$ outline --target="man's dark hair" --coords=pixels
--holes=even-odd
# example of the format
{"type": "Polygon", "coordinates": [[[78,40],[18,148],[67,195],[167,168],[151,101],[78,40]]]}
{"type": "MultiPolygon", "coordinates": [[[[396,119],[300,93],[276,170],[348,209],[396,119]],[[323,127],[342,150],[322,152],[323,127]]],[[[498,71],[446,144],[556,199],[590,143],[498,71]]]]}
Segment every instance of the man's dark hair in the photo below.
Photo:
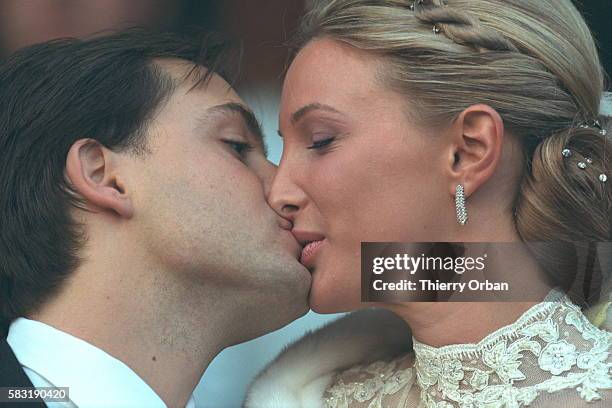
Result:
{"type": "Polygon", "coordinates": [[[74,39],[59,39],[31,46],[18,51],[0,63],[0,334],[5,334],[9,323],[16,318],[34,310],[53,295],[79,263],[79,251],[86,239],[80,226],[70,216],[71,207],[85,208],[65,178],[66,157],[70,148],[78,139],[92,138],[110,150],[147,154],[145,131],[147,123],[173,92],[177,80],[155,63],[154,59],[178,58],[192,62],[195,66],[184,79],[192,81],[195,86],[208,81],[212,72],[225,76],[227,47],[212,36],[179,36],[167,33],[154,33],[138,28],[122,32],[84,40],[74,39]]]}

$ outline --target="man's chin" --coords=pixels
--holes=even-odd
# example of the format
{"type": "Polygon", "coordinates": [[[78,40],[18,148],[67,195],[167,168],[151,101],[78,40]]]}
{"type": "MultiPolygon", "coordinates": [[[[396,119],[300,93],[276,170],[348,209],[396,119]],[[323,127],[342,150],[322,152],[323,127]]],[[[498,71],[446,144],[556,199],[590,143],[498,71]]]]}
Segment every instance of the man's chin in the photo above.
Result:
{"type": "Polygon", "coordinates": [[[260,276],[254,276],[260,286],[257,293],[264,294],[271,299],[275,299],[281,303],[303,303],[308,310],[307,301],[311,289],[312,277],[308,270],[296,260],[291,259],[281,265],[274,265],[274,272],[267,271],[268,275],[264,284],[260,276]]]}

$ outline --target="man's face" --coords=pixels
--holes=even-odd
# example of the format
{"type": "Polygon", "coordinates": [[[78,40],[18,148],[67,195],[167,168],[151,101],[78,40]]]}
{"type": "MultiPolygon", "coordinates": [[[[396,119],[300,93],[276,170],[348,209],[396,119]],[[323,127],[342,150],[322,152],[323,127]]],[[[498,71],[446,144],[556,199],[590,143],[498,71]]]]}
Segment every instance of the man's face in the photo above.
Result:
{"type": "MultiPolygon", "coordinates": [[[[148,146],[151,153],[141,160],[134,158],[130,184],[135,186],[132,196],[134,211],[134,240],[142,244],[144,253],[176,277],[194,285],[204,284],[208,287],[226,288],[230,286],[259,302],[305,313],[311,276],[298,260],[301,248],[290,232],[290,223],[278,216],[266,202],[265,195],[276,169],[266,158],[256,122],[251,122],[250,111],[225,81],[215,75],[207,86],[190,90],[190,82],[178,87],[152,121],[148,129],[148,146]]],[[[160,65],[170,72],[181,69],[180,65],[166,62],[160,65]]]]}

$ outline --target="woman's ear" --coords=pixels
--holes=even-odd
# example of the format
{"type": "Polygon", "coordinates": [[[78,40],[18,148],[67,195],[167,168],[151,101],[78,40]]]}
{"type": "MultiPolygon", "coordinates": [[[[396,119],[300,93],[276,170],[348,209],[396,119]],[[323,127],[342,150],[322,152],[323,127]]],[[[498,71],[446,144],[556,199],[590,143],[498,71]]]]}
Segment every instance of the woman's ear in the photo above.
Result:
{"type": "Polygon", "coordinates": [[[97,141],[92,139],[80,139],[73,144],[68,153],[66,164],[66,175],[74,188],[82,197],[86,201],[89,208],[95,211],[111,211],[124,218],[130,218],[133,214],[133,207],[131,199],[117,167],[117,158],[115,153],[106,148],[97,141]]]}
{"type": "Polygon", "coordinates": [[[494,173],[501,159],[502,150],[504,139],[504,127],[502,117],[492,108],[483,104],[477,104],[469,107],[462,112],[456,120],[453,127],[456,131],[456,136],[452,170],[453,179],[458,182],[449,187],[451,194],[455,194],[456,184],[460,183],[464,186],[466,197],[470,195],[489,179],[494,173]]]}

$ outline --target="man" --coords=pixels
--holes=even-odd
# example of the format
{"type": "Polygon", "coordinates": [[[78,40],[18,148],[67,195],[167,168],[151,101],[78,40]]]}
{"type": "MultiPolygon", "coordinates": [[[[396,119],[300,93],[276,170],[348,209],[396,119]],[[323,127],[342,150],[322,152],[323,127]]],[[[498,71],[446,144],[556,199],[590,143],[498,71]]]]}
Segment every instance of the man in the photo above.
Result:
{"type": "Polygon", "coordinates": [[[302,249],[290,233],[291,223],[277,215],[264,200],[275,169],[267,160],[262,136],[254,116],[216,70],[218,53],[212,45],[202,56],[200,44],[169,36],[132,30],[96,39],[54,41],[21,50],[0,65],[0,316],[9,334],[0,340],[0,387],[45,386],[69,387],[71,406],[193,406],[192,393],[210,361],[225,347],[240,343],[283,326],[306,312],[311,275],[297,260],[302,249]]]}

